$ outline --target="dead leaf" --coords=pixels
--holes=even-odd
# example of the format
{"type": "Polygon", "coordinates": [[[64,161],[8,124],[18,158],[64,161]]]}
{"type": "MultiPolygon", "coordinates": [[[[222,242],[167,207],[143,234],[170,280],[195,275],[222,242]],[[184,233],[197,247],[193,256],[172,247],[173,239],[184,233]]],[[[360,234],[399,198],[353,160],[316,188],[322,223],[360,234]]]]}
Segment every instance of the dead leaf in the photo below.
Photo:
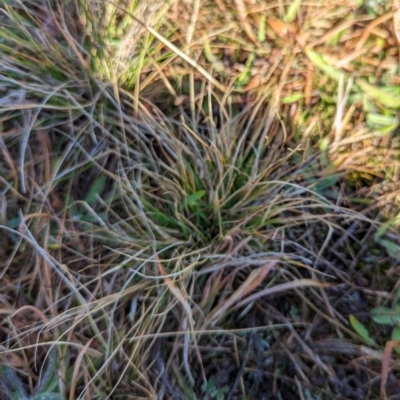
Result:
{"type": "Polygon", "coordinates": [[[294,27],[276,18],[269,18],[268,17],[267,22],[275,34],[281,38],[285,37],[286,36],[290,33],[294,32],[294,27]]]}
{"type": "Polygon", "coordinates": [[[264,81],[260,74],[256,74],[250,79],[248,83],[245,87],[245,91],[247,92],[254,89],[258,88],[264,81]]]}

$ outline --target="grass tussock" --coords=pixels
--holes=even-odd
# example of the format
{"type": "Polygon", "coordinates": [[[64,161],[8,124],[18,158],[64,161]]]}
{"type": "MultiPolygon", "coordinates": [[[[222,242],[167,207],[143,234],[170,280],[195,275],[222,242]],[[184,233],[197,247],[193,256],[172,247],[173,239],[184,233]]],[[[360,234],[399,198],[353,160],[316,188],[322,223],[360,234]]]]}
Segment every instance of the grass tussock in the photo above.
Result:
{"type": "MultiPolygon", "coordinates": [[[[362,50],[346,61],[332,66],[333,47],[345,53],[363,43],[377,50],[387,26],[377,29],[379,15],[390,12],[384,6],[342,1],[325,7],[298,1],[289,6],[266,6],[257,2],[244,8],[244,2],[155,2],[151,7],[139,2],[34,2],[0,1],[0,262],[2,282],[0,332],[0,388],[9,399],[67,398],[71,399],[142,398],[166,399],[327,398],[369,399],[395,395],[399,388],[396,347],[398,336],[398,177],[399,147],[394,128],[397,122],[396,84],[386,68],[378,68],[377,82],[366,82],[376,67],[362,50]],[[392,85],[386,90],[378,87],[384,83],[392,85]]],[[[379,48],[383,61],[396,55],[389,38],[379,48]]]]}

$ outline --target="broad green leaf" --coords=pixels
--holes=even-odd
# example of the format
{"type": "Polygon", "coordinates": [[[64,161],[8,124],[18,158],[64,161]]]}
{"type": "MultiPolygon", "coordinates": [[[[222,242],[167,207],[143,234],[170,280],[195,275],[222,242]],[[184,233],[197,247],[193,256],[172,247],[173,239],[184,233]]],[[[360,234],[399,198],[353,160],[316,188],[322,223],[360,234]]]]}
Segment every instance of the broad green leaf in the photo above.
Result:
{"type": "Polygon", "coordinates": [[[211,392],[215,390],[216,388],[216,379],[214,375],[207,380],[207,381],[203,383],[202,388],[202,392],[205,393],[211,392]]]}
{"type": "Polygon", "coordinates": [[[194,204],[206,194],[206,191],[204,190],[200,190],[188,196],[187,201],[190,204],[194,204]]]}
{"type": "Polygon", "coordinates": [[[360,79],[355,82],[365,94],[373,98],[380,103],[385,106],[396,109],[400,109],[400,96],[389,92],[389,91],[371,84],[364,80],[360,79]]]}
{"type": "Polygon", "coordinates": [[[396,328],[395,326],[392,332],[391,339],[393,340],[400,341],[400,326],[396,326],[396,328]]]}
{"type": "Polygon", "coordinates": [[[15,372],[12,368],[6,365],[0,365],[0,388],[7,396],[9,400],[29,400],[23,384],[15,372]]]}
{"type": "Polygon", "coordinates": [[[374,112],[372,113],[368,113],[366,118],[368,127],[378,132],[382,135],[387,135],[393,133],[399,125],[400,119],[392,115],[384,115],[380,113],[374,112]]]}
{"type": "Polygon", "coordinates": [[[324,72],[330,77],[333,79],[338,81],[342,73],[341,71],[337,69],[328,62],[325,58],[325,57],[311,50],[306,50],[306,53],[309,58],[314,65],[324,72]]]}
{"type": "Polygon", "coordinates": [[[58,386],[59,380],[57,373],[59,366],[57,358],[57,351],[54,346],[50,351],[48,359],[46,368],[44,374],[40,378],[39,382],[35,390],[38,395],[42,393],[50,393],[54,391],[58,386]]]}
{"type": "Polygon", "coordinates": [[[391,115],[384,115],[376,113],[368,113],[367,116],[367,122],[369,126],[374,127],[381,126],[390,127],[394,129],[398,126],[400,122],[399,118],[397,118],[391,115]]]}
{"type": "Polygon", "coordinates": [[[377,241],[379,242],[378,243],[382,245],[386,250],[391,257],[400,257],[400,247],[398,244],[388,240],[382,239],[377,241]]]}
{"type": "Polygon", "coordinates": [[[372,309],[370,313],[372,320],[376,323],[382,325],[396,325],[400,323],[400,305],[395,305],[397,306],[393,309],[388,307],[379,306],[372,309]]]}
{"type": "Polygon", "coordinates": [[[302,93],[293,93],[293,94],[286,96],[282,98],[282,103],[285,104],[291,104],[296,102],[304,97],[304,94],[302,93]]]}
{"type": "MultiPolygon", "coordinates": [[[[395,326],[392,332],[391,339],[396,341],[400,342],[400,326],[395,326]]],[[[395,345],[394,348],[397,354],[400,354],[400,345],[399,343],[395,345]]]]}
{"type": "Polygon", "coordinates": [[[288,8],[285,18],[286,22],[289,23],[293,22],[296,19],[299,7],[302,1],[303,0],[292,0],[292,1],[289,7],[288,8]]]}
{"type": "Polygon", "coordinates": [[[225,396],[229,391],[229,387],[226,385],[225,385],[217,391],[216,398],[218,400],[223,400],[227,397],[225,396]]]}
{"type": "Polygon", "coordinates": [[[106,175],[103,174],[97,179],[96,180],[91,187],[89,192],[86,196],[84,201],[88,203],[89,204],[93,204],[96,200],[96,195],[101,195],[104,189],[106,182],[106,175]]]}
{"type": "Polygon", "coordinates": [[[354,316],[350,314],[349,319],[350,323],[355,332],[361,337],[369,344],[371,345],[375,344],[375,341],[371,338],[367,328],[354,316]]]}

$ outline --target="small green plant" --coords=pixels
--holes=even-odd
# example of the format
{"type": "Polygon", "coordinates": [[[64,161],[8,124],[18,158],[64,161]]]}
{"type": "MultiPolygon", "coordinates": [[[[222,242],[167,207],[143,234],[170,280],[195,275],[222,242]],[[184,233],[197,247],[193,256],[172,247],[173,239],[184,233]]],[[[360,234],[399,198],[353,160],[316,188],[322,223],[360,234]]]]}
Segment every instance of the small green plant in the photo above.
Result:
{"type": "Polygon", "coordinates": [[[376,345],[375,341],[372,339],[368,330],[355,316],[351,315],[350,314],[349,319],[350,323],[355,332],[367,343],[370,345],[376,345]]]}
{"type": "Polygon", "coordinates": [[[217,387],[216,379],[213,375],[203,386],[202,390],[203,388],[204,399],[210,400],[212,399],[221,400],[225,399],[226,394],[229,390],[229,387],[226,385],[220,388],[217,387]]]}
{"type": "MultiPolygon", "coordinates": [[[[400,303],[396,303],[393,307],[389,307],[383,306],[374,307],[370,312],[371,319],[377,324],[383,326],[392,326],[393,328],[391,335],[391,340],[400,341],[400,303]]],[[[349,320],[351,325],[353,329],[364,341],[370,345],[376,345],[375,340],[371,336],[368,328],[352,315],[350,315],[349,320]]],[[[400,351],[395,347],[396,352],[400,354],[400,351]]],[[[399,294],[396,298],[399,299],[399,294]]]]}
{"type": "MultiPolygon", "coordinates": [[[[393,328],[391,336],[391,340],[400,341],[400,303],[395,304],[393,308],[381,306],[376,307],[371,310],[371,317],[373,321],[379,325],[386,326],[393,326],[393,328]]],[[[399,353],[399,349],[395,348],[396,352],[399,353]]]]}
{"type": "Polygon", "coordinates": [[[24,383],[22,381],[17,375],[14,369],[4,364],[0,366],[0,389],[5,393],[9,400],[63,400],[64,396],[56,391],[59,389],[58,384],[58,379],[57,375],[58,367],[57,356],[54,348],[50,351],[49,360],[47,364],[46,369],[42,375],[32,395],[27,394],[24,383]]]}

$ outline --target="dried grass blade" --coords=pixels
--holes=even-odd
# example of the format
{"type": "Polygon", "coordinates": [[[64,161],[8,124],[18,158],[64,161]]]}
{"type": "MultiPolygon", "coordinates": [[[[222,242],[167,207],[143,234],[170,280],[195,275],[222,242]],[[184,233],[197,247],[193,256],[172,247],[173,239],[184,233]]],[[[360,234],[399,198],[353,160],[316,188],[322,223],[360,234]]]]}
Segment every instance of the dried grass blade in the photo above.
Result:
{"type": "Polygon", "coordinates": [[[194,325],[194,321],[191,308],[186,298],[186,297],[176,285],[174,282],[168,275],[157,254],[156,253],[155,258],[157,260],[158,266],[160,273],[163,277],[166,284],[171,292],[178,300],[182,305],[185,312],[189,320],[191,325],[194,325]]]}
{"type": "Polygon", "coordinates": [[[391,356],[393,348],[400,349],[400,341],[396,340],[391,340],[387,342],[386,342],[383,355],[382,357],[381,378],[381,383],[380,387],[381,399],[386,400],[388,399],[386,391],[386,385],[389,373],[390,363],[392,359],[391,356]]]}
{"type": "Polygon", "coordinates": [[[247,15],[246,8],[244,4],[243,0],[234,0],[234,2],[236,6],[238,12],[239,18],[247,35],[252,42],[257,43],[257,38],[253,31],[252,30],[250,25],[247,21],[247,15]]]}
{"type": "Polygon", "coordinates": [[[257,287],[261,283],[271,270],[276,264],[278,260],[274,260],[263,266],[252,271],[240,287],[222,304],[212,311],[209,317],[208,322],[213,323],[217,322],[229,309],[233,304],[242,299],[257,287]]]}
{"type": "Polygon", "coordinates": [[[79,370],[82,365],[82,360],[84,356],[89,348],[93,340],[93,338],[91,338],[82,349],[81,349],[75,362],[71,383],[70,393],[69,400],[73,400],[75,397],[75,392],[76,386],[78,382],[78,378],[79,370]]]}
{"type": "Polygon", "coordinates": [[[273,287],[265,289],[254,294],[245,299],[237,304],[236,308],[242,307],[255,300],[262,297],[288,290],[301,287],[315,287],[324,288],[332,286],[332,284],[319,282],[311,279],[300,279],[295,281],[277,285],[273,287]]]}
{"type": "Polygon", "coordinates": [[[391,341],[386,342],[383,355],[382,358],[381,377],[380,390],[381,398],[382,400],[386,400],[388,399],[386,391],[386,385],[388,377],[392,352],[393,348],[397,342],[398,341],[389,340],[391,341]]]}
{"type": "Polygon", "coordinates": [[[365,44],[372,33],[373,29],[380,25],[381,24],[392,18],[394,13],[393,12],[389,12],[372,21],[366,28],[355,48],[355,50],[358,50],[362,49],[365,44]]]}
{"type": "Polygon", "coordinates": [[[216,87],[220,90],[225,93],[227,92],[227,88],[218,81],[200,65],[163,36],[155,30],[137,18],[131,13],[125,9],[114,2],[108,1],[108,3],[123,11],[155,37],[157,39],[172,51],[193,67],[210,82],[216,87]]]}

